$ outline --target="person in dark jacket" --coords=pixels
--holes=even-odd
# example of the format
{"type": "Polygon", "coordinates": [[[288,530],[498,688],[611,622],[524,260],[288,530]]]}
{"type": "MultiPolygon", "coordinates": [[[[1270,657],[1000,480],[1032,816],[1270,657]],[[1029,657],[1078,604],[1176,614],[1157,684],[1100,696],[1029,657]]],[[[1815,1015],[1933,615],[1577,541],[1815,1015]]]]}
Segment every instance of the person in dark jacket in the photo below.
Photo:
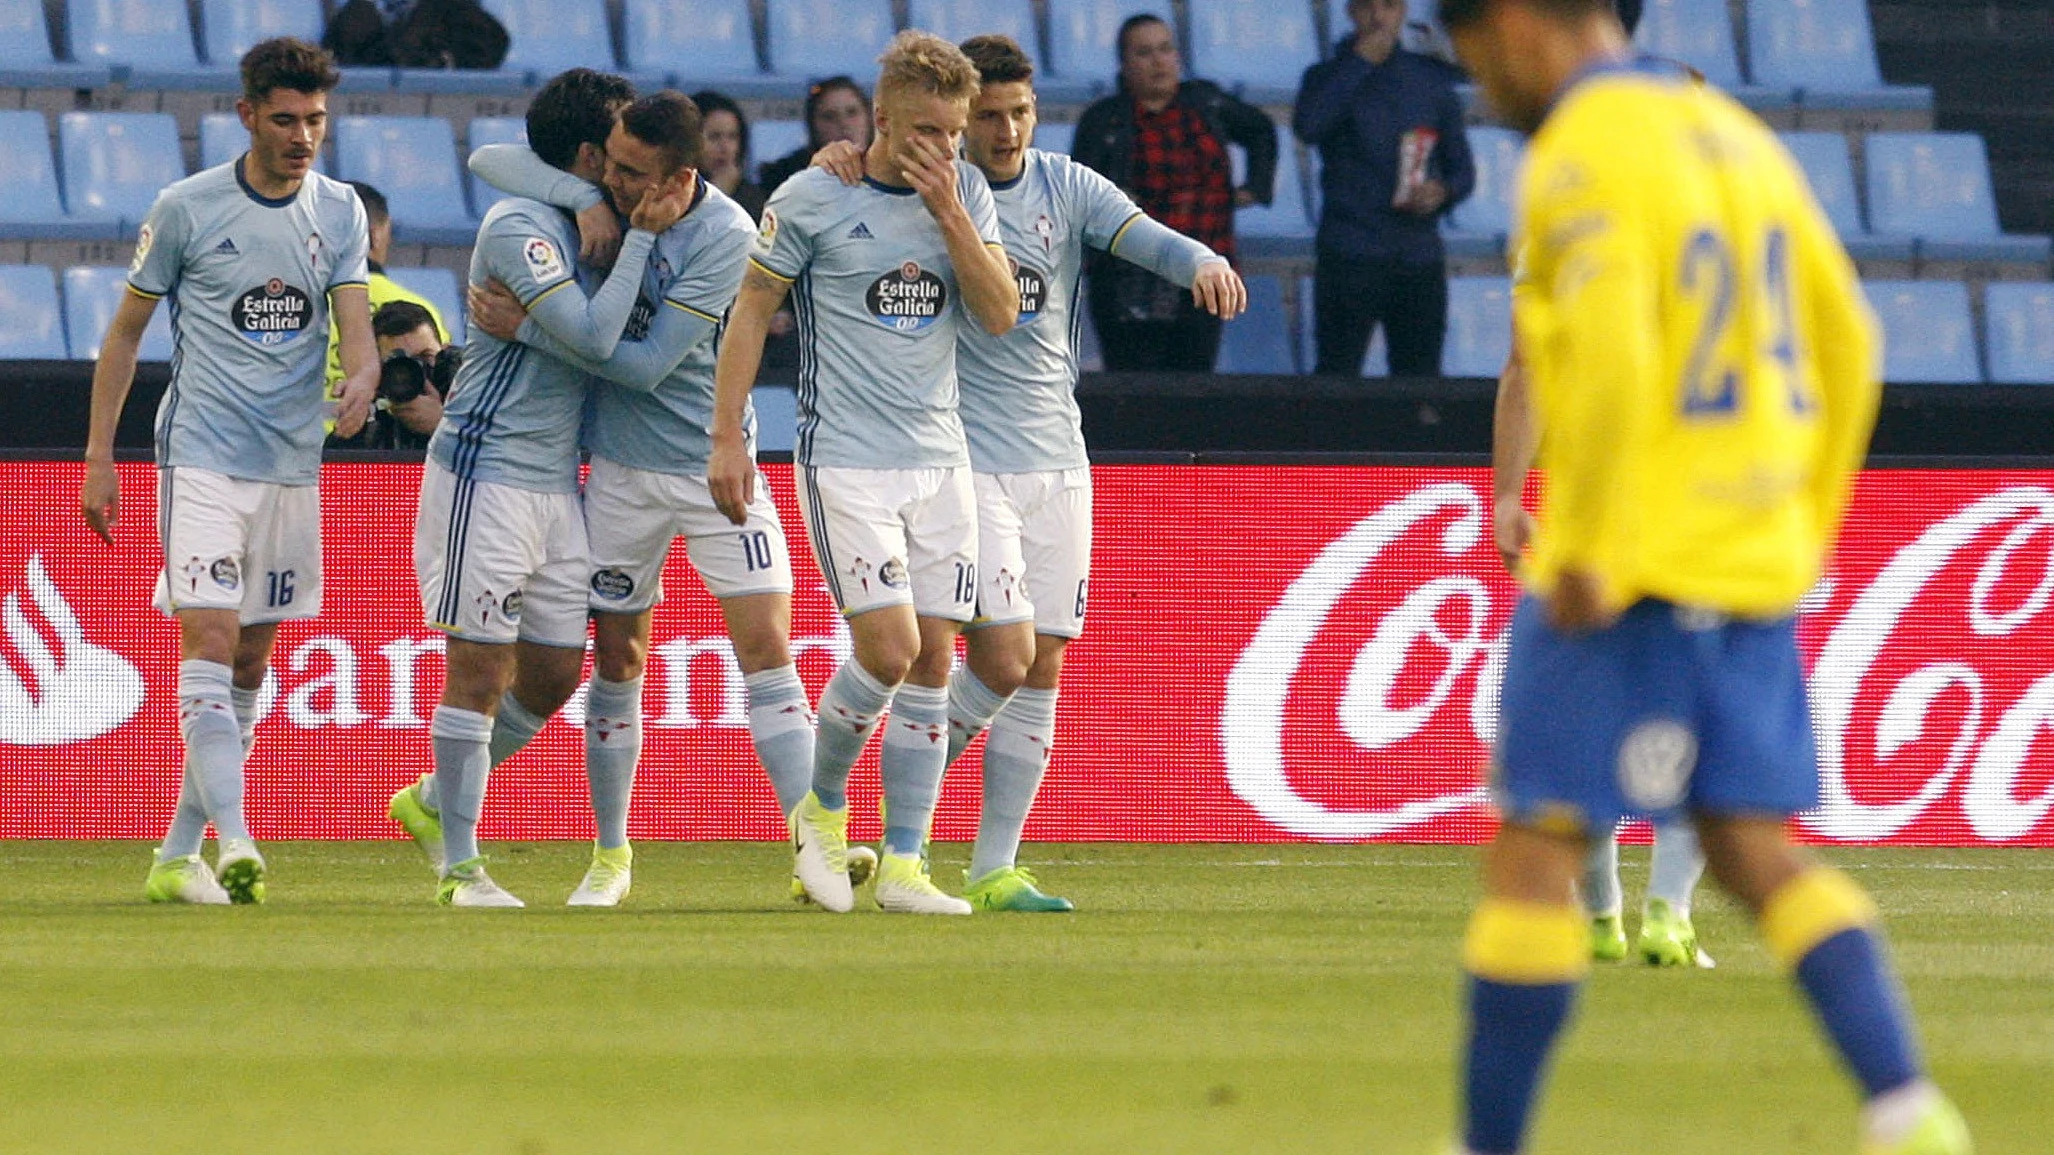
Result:
{"type": "Polygon", "coordinates": [[[347,0],[337,8],[324,33],[322,43],[343,65],[395,65],[406,68],[483,70],[499,68],[511,44],[504,26],[475,0],[347,0]]]}
{"type": "Polygon", "coordinates": [[[1332,59],[1310,67],[1303,78],[1294,116],[1295,133],[1321,151],[1322,212],[1317,234],[1314,302],[1318,373],[1357,375],[1376,325],[1383,324],[1393,376],[1438,376],[1446,327],[1447,283],[1439,220],[1474,189],[1475,173],[1455,86],[1461,74],[1442,62],[1396,47],[1406,14],[1405,0],[1352,0],[1347,8],[1356,28],[1332,59]]]}
{"type": "MultiPolygon", "coordinates": [[[[1121,187],[1148,215],[1232,260],[1234,256],[1233,214],[1236,207],[1271,201],[1278,154],[1277,130],[1266,114],[1205,81],[1184,79],[1173,30],[1156,15],[1136,15],[1123,24],[1118,35],[1119,91],[1087,108],[1077,126],[1071,155],[1121,187]],[[1227,147],[1231,142],[1247,149],[1247,181],[1235,189],[1227,147]]],[[[1194,306],[1189,292],[1138,267],[1093,252],[1090,264],[1090,307],[1109,370],[1212,370],[1219,342],[1221,321],[1194,306]]]]}
{"type": "Polygon", "coordinates": [[[835,76],[811,85],[804,104],[804,119],[808,134],[807,143],[782,157],[761,165],[758,182],[767,197],[791,176],[809,167],[817,150],[835,141],[846,140],[865,150],[870,145],[874,128],[871,100],[861,86],[848,76],[835,76]]]}

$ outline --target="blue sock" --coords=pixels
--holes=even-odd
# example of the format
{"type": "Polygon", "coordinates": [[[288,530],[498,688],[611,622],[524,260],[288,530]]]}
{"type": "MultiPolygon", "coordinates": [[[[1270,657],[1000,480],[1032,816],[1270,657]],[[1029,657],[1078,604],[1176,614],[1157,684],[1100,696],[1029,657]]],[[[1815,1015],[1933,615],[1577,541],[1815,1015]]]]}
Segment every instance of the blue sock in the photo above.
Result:
{"type": "Polygon", "coordinates": [[[1912,1040],[1906,1006],[1887,964],[1880,941],[1870,928],[1857,927],[1840,932],[1817,945],[1798,962],[1795,975],[1827,1033],[1869,1097],[1893,1090],[1921,1077],[1921,1064],[1912,1040]]]}
{"type": "Polygon", "coordinates": [[[1536,1093],[1553,1045],[1573,1006],[1577,984],[1524,985],[1503,984],[1471,976],[1469,995],[1471,1024],[1464,1091],[1467,1113],[1466,1144],[1475,1155],[1512,1155],[1521,1149],[1536,1093]]]}
{"type": "Polygon", "coordinates": [[[232,702],[232,677],[229,665],[196,659],[180,663],[177,686],[181,735],[184,739],[187,775],[199,794],[197,799],[222,840],[251,838],[244,819],[244,745],[232,702]]]}
{"type": "Polygon", "coordinates": [[[825,808],[840,809],[847,805],[846,789],[850,771],[893,699],[893,687],[885,686],[851,658],[838,669],[825,688],[819,704],[811,789],[825,808]]]}
{"type": "Polygon", "coordinates": [[[752,741],[759,761],[770,780],[781,814],[789,816],[810,789],[814,763],[815,724],[804,686],[792,664],[747,675],[745,681],[752,741]]]}
{"type": "Polygon", "coordinates": [[[628,844],[627,828],[633,784],[642,744],[642,678],[620,683],[593,676],[587,698],[585,737],[586,768],[599,848],[616,849],[628,844]]]}
{"type": "Polygon", "coordinates": [[[983,787],[978,829],[968,875],[973,881],[1015,864],[1024,826],[1049,763],[1054,739],[1057,691],[1022,688],[1007,703],[991,727],[982,763],[983,787]]]}
{"type": "Polygon", "coordinates": [[[437,795],[444,836],[444,862],[451,866],[479,856],[476,832],[490,769],[490,741],[493,730],[492,720],[480,713],[444,705],[434,710],[430,726],[437,784],[437,795]]]}
{"type": "Polygon", "coordinates": [[[1656,825],[1648,897],[1662,900],[1679,913],[1686,914],[1690,911],[1694,892],[1703,874],[1706,865],[1694,824],[1687,820],[1656,825]]]}
{"type": "Polygon", "coordinates": [[[919,854],[928,834],[945,766],[948,719],[948,694],[945,688],[902,684],[894,696],[890,721],[883,741],[881,772],[885,805],[884,845],[891,854],[919,854]]]}

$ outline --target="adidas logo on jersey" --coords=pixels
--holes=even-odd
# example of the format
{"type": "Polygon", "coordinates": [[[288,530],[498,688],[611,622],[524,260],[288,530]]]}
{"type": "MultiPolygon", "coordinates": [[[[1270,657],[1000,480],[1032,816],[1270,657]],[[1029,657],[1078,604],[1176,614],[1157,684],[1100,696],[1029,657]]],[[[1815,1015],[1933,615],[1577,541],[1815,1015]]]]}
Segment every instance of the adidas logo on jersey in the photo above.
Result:
{"type": "Polygon", "coordinates": [[[861,239],[866,240],[874,238],[866,223],[860,222],[848,233],[848,239],[861,239]]]}
{"type": "Polygon", "coordinates": [[[225,239],[216,247],[214,251],[221,254],[235,255],[239,254],[239,250],[232,239],[225,239]]]}

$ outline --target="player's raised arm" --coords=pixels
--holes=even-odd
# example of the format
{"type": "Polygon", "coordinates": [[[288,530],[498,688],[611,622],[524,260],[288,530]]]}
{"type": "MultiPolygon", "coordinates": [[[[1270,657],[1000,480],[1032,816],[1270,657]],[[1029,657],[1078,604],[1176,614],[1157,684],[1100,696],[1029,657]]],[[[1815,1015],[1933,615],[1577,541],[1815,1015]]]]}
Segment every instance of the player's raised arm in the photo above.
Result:
{"type": "Polygon", "coordinates": [[[753,494],[755,466],[746,441],[744,418],[759,368],[771,318],[783,304],[791,283],[751,260],[729,318],[716,366],[714,403],[710,429],[711,448],[708,465],[708,487],[717,508],[735,524],[745,524],[753,494]]]}
{"type": "Polygon", "coordinates": [[[513,216],[496,222],[489,264],[498,279],[519,297],[529,313],[528,324],[537,325],[585,359],[601,362],[611,356],[633,310],[656,234],[683,215],[674,197],[652,198],[639,208],[636,227],[630,231],[613,268],[602,287],[589,300],[577,289],[573,268],[552,242],[513,216]]]}
{"type": "Polygon", "coordinates": [[[140,344],[158,301],[124,288],[122,300],[104,337],[93,373],[88,441],[85,454],[86,476],[81,495],[81,511],[89,528],[111,546],[111,530],[119,515],[119,480],[114,464],[115,437],[119,419],[132,385],[140,344]]]}
{"type": "Polygon", "coordinates": [[[1863,296],[1854,267],[1829,228],[1817,215],[1797,225],[1791,242],[1797,246],[1795,285],[1788,289],[1801,295],[1792,312],[1805,331],[1796,335],[1817,369],[1816,395],[1809,401],[1820,406],[1821,438],[1810,482],[1816,518],[1823,539],[1831,548],[1872,435],[1881,396],[1880,349],[1875,322],[1863,296]]]}
{"type": "Polygon", "coordinates": [[[980,326],[993,335],[1003,335],[1017,323],[1019,310],[1018,286],[1000,242],[995,208],[982,178],[969,182],[979,203],[974,207],[965,204],[956,158],[927,136],[912,135],[898,160],[909,182],[914,186],[941,229],[967,310],[980,326]]]}

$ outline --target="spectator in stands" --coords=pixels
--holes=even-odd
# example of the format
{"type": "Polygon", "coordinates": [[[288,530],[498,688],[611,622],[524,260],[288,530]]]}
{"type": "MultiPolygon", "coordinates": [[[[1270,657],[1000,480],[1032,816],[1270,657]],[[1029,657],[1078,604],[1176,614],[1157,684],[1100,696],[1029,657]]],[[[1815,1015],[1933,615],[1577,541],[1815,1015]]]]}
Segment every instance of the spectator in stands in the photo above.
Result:
{"type": "Polygon", "coordinates": [[[1448,290],[1439,219],[1474,190],[1475,172],[1455,87],[1461,73],[1444,63],[1397,47],[1406,17],[1406,0],[1350,0],[1347,10],[1355,28],[1333,58],[1307,69],[1295,108],[1294,129],[1300,138],[1321,150],[1322,211],[1317,232],[1314,301],[1318,373],[1357,375],[1375,327],[1384,325],[1391,373],[1395,376],[1437,376],[1445,334],[1448,290]]]}
{"type": "Polygon", "coordinates": [[[419,369],[421,392],[407,401],[392,401],[386,381],[392,371],[382,369],[380,394],[375,403],[373,416],[356,437],[345,441],[330,437],[328,448],[424,451],[442,416],[445,396],[457,363],[455,351],[445,366],[437,368],[446,346],[439,324],[424,305],[411,300],[393,300],[376,309],[373,316],[373,331],[382,365],[398,353],[413,358],[419,369]]]}
{"type": "MultiPolygon", "coordinates": [[[[430,302],[397,284],[384,271],[392,241],[392,224],[387,200],[379,190],[366,182],[347,182],[355,190],[365,210],[369,227],[368,245],[369,301],[374,315],[386,302],[407,301],[419,306],[432,321],[438,345],[449,343],[448,331],[439,313],[430,302]]],[[[328,350],[327,379],[332,389],[342,376],[337,334],[331,321],[328,350]]]]}
{"type": "Polygon", "coordinates": [[[436,69],[497,69],[505,58],[511,41],[503,25],[474,0],[347,0],[335,10],[321,42],[343,65],[373,65],[436,69]]]}
{"type": "Polygon", "coordinates": [[[731,98],[708,89],[691,96],[702,114],[702,147],[700,171],[704,178],[747,210],[752,218],[760,221],[767,198],[764,188],[746,180],[749,156],[749,126],[743,111],[731,98]]]}
{"type": "MultiPolygon", "coordinates": [[[[1077,125],[1073,157],[1115,182],[1153,219],[1233,260],[1233,210],[1244,205],[1270,202],[1279,150],[1275,126],[1265,113],[1230,96],[1211,82],[1184,79],[1173,30],[1157,16],[1143,14],[1127,18],[1118,33],[1119,90],[1086,110],[1077,125]],[[1247,149],[1247,182],[1235,189],[1228,144],[1247,149]]],[[[1221,321],[1194,305],[1190,292],[1141,268],[1094,252],[1090,264],[1090,306],[1109,370],[1212,370],[1218,348],[1221,321]]]]}
{"type": "Polygon", "coordinates": [[[870,146],[873,125],[871,102],[864,90],[849,76],[837,76],[811,85],[805,102],[804,115],[809,137],[807,144],[777,160],[763,164],[758,180],[766,196],[774,192],[786,179],[810,166],[813,155],[828,143],[844,139],[865,150],[870,146]]]}

